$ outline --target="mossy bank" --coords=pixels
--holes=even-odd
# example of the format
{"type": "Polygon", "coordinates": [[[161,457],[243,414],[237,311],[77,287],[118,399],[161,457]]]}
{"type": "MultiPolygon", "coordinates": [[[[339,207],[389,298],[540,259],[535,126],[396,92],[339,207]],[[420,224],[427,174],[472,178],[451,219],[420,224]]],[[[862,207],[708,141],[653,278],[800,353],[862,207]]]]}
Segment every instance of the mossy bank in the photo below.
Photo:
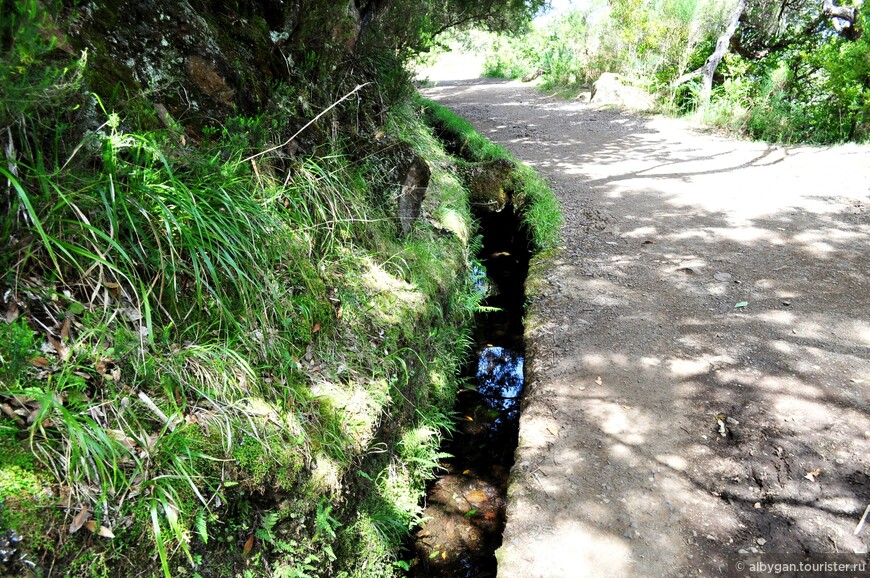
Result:
{"type": "Polygon", "coordinates": [[[473,314],[481,297],[469,274],[477,238],[462,172],[422,119],[399,52],[378,47],[387,12],[367,16],[356,4],[274,7],[266,3],[226,10],[172,3],[103,3],[81,6],[21,2],[4,6],[1,123],[5,159],[0,170],[0,517],[0,574],[29,576],[387,576],[403,572],[401,543],[420,517],[419,498],[438,461],[440,440],[447,431],[473,314]]]}

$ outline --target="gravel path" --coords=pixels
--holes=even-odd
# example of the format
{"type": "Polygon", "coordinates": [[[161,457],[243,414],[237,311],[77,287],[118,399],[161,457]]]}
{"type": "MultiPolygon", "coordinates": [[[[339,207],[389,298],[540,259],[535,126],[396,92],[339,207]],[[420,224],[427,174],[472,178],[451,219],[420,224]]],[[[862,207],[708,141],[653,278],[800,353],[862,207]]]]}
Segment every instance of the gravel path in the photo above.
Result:
{"type": "Polygon", "coordinates": [[[786,553],[865,553],[870,549],[870,526],[853,533],[870,499],[870,154],[868,147],[794,148],[736,141],[698,132],[677,120],[642,117],[549,97],[524,84],[478,80],[441,83],[424,94],[449,106],[544,175],[559,196],[566,218],[560,252],[538,264],[538,283],[528,315],[528,388],[509,496],[505,541],[498,558],[501,577],[726,576],[739,555],[786,553]]]}

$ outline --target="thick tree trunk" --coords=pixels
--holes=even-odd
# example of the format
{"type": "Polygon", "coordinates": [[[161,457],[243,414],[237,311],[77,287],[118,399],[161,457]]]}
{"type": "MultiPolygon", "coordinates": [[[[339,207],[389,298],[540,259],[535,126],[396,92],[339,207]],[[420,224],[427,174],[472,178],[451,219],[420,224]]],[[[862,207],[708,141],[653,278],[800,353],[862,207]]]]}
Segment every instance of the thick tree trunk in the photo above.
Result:
{"type": "Polygon", "coordinates": [[[833,0],[823,0],[823,8],[822,12],[824,16],[830,19],[835,30],[840,35],[853,40],[858,37],[858,33],[855,27],[855,21],[857,17],[857,8],[851,7],[838,6],[834,4],[833,0]]]}
{"type": "Polygon", "coordinates": [[[708,57],[703,67],[703,75],[702,90],[700,94],[700,105],[702,109],[707,107],[710,101],[712,90],[713,76],[720,63],[727,51],[730,44],[730,40],[736,31],[741,16],[746,6],[746,0],[739,0],[731,16],[728,26],[725,31],[717,40],[714,52],[708,57]]]}
{"type": "Polygon", "coordinates": [[[746,7],[746,0],[738,0],[725,31],[717,40],[714,52],[708,57],[703,66],[691,72],[681,75],[673,84],[674,88],[699,76],[703,76],[702,88],[699,105],[702,110],[709,104],[712,91],[713,76],[721,61],[728,50],[731,39],[734,35],[738,26],[740,18],[746,7]]]}

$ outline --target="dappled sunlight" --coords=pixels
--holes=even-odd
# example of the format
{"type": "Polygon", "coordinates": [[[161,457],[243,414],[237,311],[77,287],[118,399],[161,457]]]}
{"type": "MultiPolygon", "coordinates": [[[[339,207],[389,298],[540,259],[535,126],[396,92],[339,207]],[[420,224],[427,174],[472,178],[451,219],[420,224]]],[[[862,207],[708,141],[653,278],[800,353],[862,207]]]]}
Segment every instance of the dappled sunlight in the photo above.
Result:
{"type": "Polygon", "coordinates": [[[531,538],[526,548],[541,563],[535,570],[542,576],[572,576],[578,578],[599,578],[596,568],[605,567],[611,568],[614,576],[626,575],[630,567],[627,561],[630,556],[630,549],[626,544],[616,541],[610,535],[566,517],[560,520],[553,520],[547,526],[544,534],[537,539],[531,538]]]}
{"type": "MultiPolygon", "coordinates": [[[[512,473],[525,496],[513,510],[515,527],[532,533],[536,564],[549,560],[566,532],[578,532],[570,557],[578,565],[590,543],[603,550],[614,575],[645,575],[641,558],[668,560],[675,574],[714,574],[724,569],[724,554],[761,548],[766,542],[783,549],[817,542],[822,526],[830,531],[827,546],[855,552],[867,538],[850,536],[865,505],[870,482],[865,474],[870,454],[870,292],[870,213],[870,156],[863,147],[786,147],[736,141],[690,131],[682,121],[645,118],[537,96],[513,84],[490,84],[467,105],[477,124],[548,176],[563,196],[565,248],[543,275],[549,284],[533,303],[530,317],[547,332],[534,333],[537,353],[529,368],[537,383],[530,392],[521,421],[520,465],[512,473]],[[553,522],[555,511],[566,526],[553,522]]],[[[459,88],[440,92],[446,100],[465,101],[459,88]]]]}
{"type": "Polygon", "coordinates": [[[671,373],[678,377],[689,377],[699,375],[705,373],[710,369],[711,365],[706,359],[673,359],[668,362],[671,373]]]}
{"type": "Polygon", "coordinates": [[[648,418],[639,411],[624,405],[599,399],[589,399],[585,404],[585,414],[594,420],[602,432],[611,436],[627,445],[634,446],[645,443],[645,434],[650,430],[652,425],[648,418]]]}
{"type": "Polygon", "coordinates": [[[426,306],[426,297],[424,293],[413,285],[389,272],[380,264],[376,263],[369,258],[365,258],[366,270],[361,276],[363,285],[372,295],[372,304],[377,306],[372,312],[377,315],[386,323],[395,323],[404,317],[402,309],[416,311],[422,314],[426,306]]]}
{"type": "Polygon", "coordinates": [[[684,457],[676,455],[660,454],[654,457],[659,462],[666,465],[673,470],[680,472],[687,470],[688,466],[688,462],[684,457]]]}

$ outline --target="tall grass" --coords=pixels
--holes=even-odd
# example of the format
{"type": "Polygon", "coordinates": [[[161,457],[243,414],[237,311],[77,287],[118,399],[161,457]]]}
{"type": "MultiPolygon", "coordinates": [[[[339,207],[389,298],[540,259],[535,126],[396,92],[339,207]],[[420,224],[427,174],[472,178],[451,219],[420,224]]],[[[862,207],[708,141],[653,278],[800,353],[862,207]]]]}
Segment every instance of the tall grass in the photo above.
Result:
{"type": "MultiPolygon", "coordinates": [[[[69,497],[69,516],[92,511],[97,531],[121,537],[128,526],[149,537],[163,575],[172,576],[179,556],[195,567],[197,547],[214,532],[241,532],[246,522],[227,519],[226,502],[232,494],[250,509],[267,486],[277,494],[303,496],[285,517],[321,512],[317,541],[283,554],[288,568],[301,556],[338,564],[326,551],[364,527],[340,522],[319,499],[330,499],[368,458],[371,443],[389,448],[390,461],[365,466],[377,481],[362,496],[383,490],[372,522],[389,536],[376,556],[390,563],[399,543],[394,530],[407,531],[419,510],[418,499],[437,459],[438,419],[422,433],[414,410],[437,417],[451,404],[470,317],[477,300],[466,274],[471,239],[467,194],[441,166],[435,166],[433,182],[444,190],[429,197],[425,217],[408,238],[397,237],[389,206],[388,169],[373,174],[366,163],[338,153],[292,161],[268,154],[242,163],[256,144],[223,133],[196,149],[182,147],[175,132],[135,132],[116,114],[106,114],[106,123],[72,143],[15,130],[17,156],[0,167],[0,177],[7,185],[0,230],[13,249],[0,255],[5,295],[46,309],[47,320],[23,313],[51,339],[39,372],[29,364],[38,353],[31,329],[16,337],[17,349],[0,344],[0,357],[16,360],[16,374],[0,398],[32,413],[29,424],[12,424],[27,432],[27,447],[69,497]],[[319,482],[309,469],[315,463],[328,465],[335,476],[319,482]],[[406,429],[422,434],[418,442],[398,443],[406,429]],[[380,433],[385,422],[397,429],[388,435],[380,433]]],[[[416,145],[447,162],[418,121],[404,137],[429,140],[416,145]]],[[[345,522],[357,515],[354,506],[334,510],[345,522]]],[[[289,542],[276,539],[271,547],[287,549],[289,542]]]]}

